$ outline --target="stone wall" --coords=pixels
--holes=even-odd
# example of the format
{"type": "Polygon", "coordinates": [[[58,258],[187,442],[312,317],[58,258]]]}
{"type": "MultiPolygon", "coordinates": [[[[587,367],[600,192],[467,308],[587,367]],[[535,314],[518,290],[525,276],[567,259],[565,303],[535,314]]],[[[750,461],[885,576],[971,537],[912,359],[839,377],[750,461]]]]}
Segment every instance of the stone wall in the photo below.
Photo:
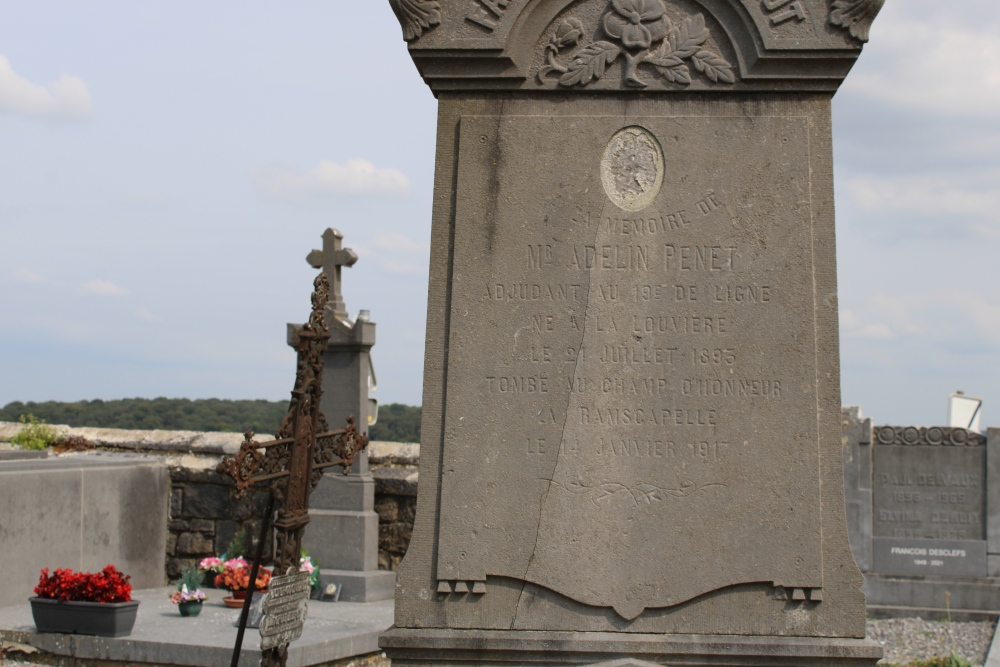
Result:
{"type": "Polygon", "coordinates": [[[375,508],[379,516],[379,569],[395,570],[405,554],[411,537],[415,514],[418,477],[419,445],[411,443],[373,442],[370,446],[369,460],[372,474],[376,482],[375,508]]]}
{"type": "MultiPolygon", "coordinates": [[[[172,578],[178,577],[181,568],[202,558],[222,553],[237,530],[246,529],[254,541],[259,535],[261,518],[267,509],[268,495],[265,491],[247,492],[243,498],[238,498],[234,488],[223,483],[215,471],[213,458],[211,468],[194,468],[191,461],[170,467],[172,488],[167,555],[167,574],[172,578]]],[[[376,485],[375,509],[379,515],[379,569],[394,571],[405,554],[411,536],[416,506],[418,444],[375,442],[370,445],[370,466],[376,485]]],[[[268,543],[265,554],[271,555],[268,543]]]]}
{"type": "MultiPolygon", "coordinates": [[[[215,467],[223,455],[237,452],[243,436],[235,433],[207,433],[175,431],[75,428],[56,424],[57,429],[68,436],[82,436],[95,445],[95,451],[114,451],[141,459],[161,459],[168,465],[171,486],[166,555],[166,575],[175,579],[184,566],[196,563],[203,558],[221,553],[238,530],[247,529],[248,543],[253,544],[259,536],[261,518],[267,507],[267,494],[263,491],[248,491],[242,498],[215,473],[215,467]]],[[[416,500],[419,444],[372,442],[369,448],[370,465],[376,484],[376,510],[380,517],[379,540],[379,569],[395,570],[406,551],[412,531],[416,500]]],[[[7,442],[22,428],[20,424],[0,422],[0,443],[7,442]]],[[[270,539],[264,551],[270,557],[270,539]]],[[[76,452],[71,456],[87,456],[86,452],[76,452]]],[[[259,440],[269,439],[270,435],[258,435],[259,440]]]]}
{"type": "MultiPolygon", "coordinates": [[[[197,563],[203,558],[223,553],[238,530],[246,530],[250,553],[244,554],[248,559],[254,554],[253,547],[259,538],[261,522],[268,505],[268,495],[266,491],[248,489],[242,497],[238,497],[234,486],[225,484],[213,468],[203,469],[179,466],[170,467],[171,489],[167,544],[167,576],[172,579],[179,577],[182,568],[197,563]]],[[[270,557],[270,539],[265,545],[265,559],[270,557]]]]}

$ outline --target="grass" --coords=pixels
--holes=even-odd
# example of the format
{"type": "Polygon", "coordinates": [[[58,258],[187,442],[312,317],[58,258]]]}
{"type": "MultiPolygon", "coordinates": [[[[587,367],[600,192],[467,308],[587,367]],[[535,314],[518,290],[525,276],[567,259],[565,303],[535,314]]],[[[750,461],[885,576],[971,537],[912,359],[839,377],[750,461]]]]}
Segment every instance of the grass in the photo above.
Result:
{"type": "Polygon", "coordinates": [[[60,435],[53,426],[46,424],[44,420],[39,420],[31,414],[21,416],[19,420],[23,427],[16,435],[11,438],[11,444],[26,450],[43,450],[54,445],[60,439],[60,435]]]}

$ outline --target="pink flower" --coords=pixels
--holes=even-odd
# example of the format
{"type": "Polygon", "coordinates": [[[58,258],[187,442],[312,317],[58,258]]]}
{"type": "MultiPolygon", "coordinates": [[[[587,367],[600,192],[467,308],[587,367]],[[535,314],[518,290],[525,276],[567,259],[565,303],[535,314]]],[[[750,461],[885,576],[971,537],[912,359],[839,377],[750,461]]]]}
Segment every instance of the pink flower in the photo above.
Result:
{"type": "Polygon", "coordinates": [[[218,557],[209,557],[200,561],[199,565],[199,569],[203,571],[212,570],[221,570],[223,566],[223,562],[218,557]]]}
{"type": "Polygon", "coordinates": [[[604,18],[603,29],[612,38],[619,39],[626,48],[642,49],[649,48],[654,41],[662,40],[668,33],[671,21],[665,16],[665,7],[662,0],[612,0],[613,11],[607,13],[604,18]]]}
{"type": "Polygon", "coordinates": [[[307,556],[301,560],[300,567],[300,572],[307,572],[311,574],[315,569],[315,567],[312,562],[311,557],[307,556]]]}
{"type": "Polygon", "coordinates": [[[247,561],[241,557],[236,558],[227,560],[224,564],[224,568],[230,568],[235,569],[248,567],[247,561]]]}

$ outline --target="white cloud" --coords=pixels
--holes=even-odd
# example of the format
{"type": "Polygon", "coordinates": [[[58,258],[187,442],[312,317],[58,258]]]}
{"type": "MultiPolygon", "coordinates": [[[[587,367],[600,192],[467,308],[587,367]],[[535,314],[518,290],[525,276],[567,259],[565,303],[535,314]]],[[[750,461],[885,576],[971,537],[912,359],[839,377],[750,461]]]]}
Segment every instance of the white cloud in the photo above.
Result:
{"type": "Polygon", "coordinates": [[[415,240],[403,235],[384,232],[375,235],[374,244],[378,250],[371,253],[377,259],[380,266],[385,270],[391,273],[411,275],[425,275],[428,267],[429,243],[415,240]]]}
{"type": "Polygon", "coordinates": [[[380,233],[375,236],[374,241],[375,245],[381,249],[394,252],[425,255],[429,253],[430,248],[429,243],[414,240],[402,235],[391,233],[380,233]]]}
{"type": "Polygon", "coordinates": [[[962,3],[939,3],[935,6],[907,7],[908,3],[889,3],[876,22],[871,42],[867,47],[865,57],[875,58],[876,67],[868,67],[847,77],[843,90],[864,95],[871,98],[910,109],[918,109],[947,117],[994,118],[1000,113],[1000,42],[996,38],[998,26],[989,20],[992,11],[956,11],[956,4],[966,4],[962,3]]]}
{"type": "Polygon", "coordinates": [[[92,114],[92,101],[88,88],[82,79],[64,74],[56,81],[46,86],[33,83],[15,73],[6,57],[0,55],[0,109],[32,117],[59,118],[86,118],[92,114]]]}
{"type": "Polygon", "coordinates": [[[859,308],[845,308],[839,313],[842,337],[883,341],[894,341],[902,339],[925,339],[942,348],[965,345],[972,339],[990,346],[1000,348],[1000,304],[992,302],[985,296],[972,290],[953,287],[942,287],[917,293],[886,295],[875,295],[859,308]]]}
{"type": "Polygon", "coordinates": [[[251,175],[255,185],[263,194],[280,199],[302,200],[319,196],[342,195],[379,195],[403,197],[412,194],[412,183],[406,175],[394,168],[380,168],[363,159],[352,159],[342,165],[328,160],[323,160],[311,171],[304,173],[287,166],[275,165],[257,170],[251,175]]]}
{"type": "Polygon", "coordinates": [[[880,341],[892,340],[896,337],[889,325],[883,322],[874,322],[866,321],[850,310],[845,309],[840,312],[840,326],[842,336],[846,338],[856,338],[880,341]]]}
{"type": "Polygon", "coordinates": [[[44,278],[36,272],[26,269],[20,269],[12,272],[14,282],[22,284],[40,284],[46,282],[44,278]]]}
{"type": "Polygon", "coordinates": [[[87,293],[99,296],[122,296],[128,294],[128,291],[112,282],[99,279],[95,279],[84,283],[83,288],[87,293]]]}
{"type": "MultiPolygon", "coordinates": [[[[872,212],[892,212],[907,213],[922,216],[994,216],[1000,209],[1000,191],[984,182],[981,186],[960,175],[950,174],[926,174],[918,176],[905,175],[884,177],[867,175],[850,178],[844,184],[844,189],[862,209],[872,212]]],[[[1000,178],[1000,171],[992,174],[989,179],[994,183],[1000,178]]]]}
{"type": "Polygon", "coordinates": [[[402,261],[390,259],[382,259],[379,264],[386,270],[391,273],[414,275],[422,275],[427,273],[427,262],[422,262],[402,261]]]}

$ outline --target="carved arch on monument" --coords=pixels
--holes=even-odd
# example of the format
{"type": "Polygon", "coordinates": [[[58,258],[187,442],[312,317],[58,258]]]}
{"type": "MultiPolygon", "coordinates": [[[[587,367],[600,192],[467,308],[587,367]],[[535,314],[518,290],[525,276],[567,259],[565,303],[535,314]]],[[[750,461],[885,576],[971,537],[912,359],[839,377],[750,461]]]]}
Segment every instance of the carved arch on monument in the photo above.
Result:
{"type": "MultiPolygon", "coordinates": [[[[740,90],[799,91],[836,91],[858,57],[863,41],[838,24],[837,4],[826,0],[663,0],[677,22],[679,8],[688,6],[687,14],[703,16],[699,31],[707,27],[715,44],[728,50],[732,56],[710,49],[719,61],[691,58],[700,52],[685,52],[691,82],[683,72],[674,80],[670,63],[676,64],[664,47],[649,55],[661,61],[668,85],[645,88],[664,91],[715,90],[729,84],[740,90]]],[[[441,27],[433,26],[410,43],[410,52],[422,75],[435,92],[466,90],[560,90],[562,86],[541,86],[536,81],[539,46],[560,16],[577,13],[584,4],[611,6],[610,0],[440,0],[434,0],[440,7],[441,27]],[[486,21],[476,12],[490,15],[486,21]],[[495,7],[492,15],[484,7],[495,7]]],[[[594,91],[630,90],[626,76],[624,86],[611,86],[607,81],[572,84],[594,91]]],[[[582,32],[607,44],[594,20],[582,32]]],[[[567,52],[560,66],[565,66],[584,49],[577,49],[575,54],[567,52]]],[[[662,32],[653,38],[656,43],[666,42],[662,32]]],[[[605,55],[590,53],[601,59],[613,51],[608,45],[605,55]]],[[[877,2],[881,0],[855,0],[859,2],[877,2]]],[[[631,0],[622,0],[623,5],[631,5],[631,0]]]]}
{"type": "MultiPolygon", "coordinates": [[[[530,0],[517,16],[507,37],[504,53],[519,70],[528,74],[529,80],[534,74],[531,70],[531,63],[539,43],[544,41],[546,33],[551,32],[557,19],[573,7],[581,4],[581,0],[530,0]],[[545,26],[540,33],[535,26],[545,26]]],[[[749,14],[738,0],[691,0],[691,4],[700,5],[711,18],[713,36],[717,39],[724,36],[728,47],[735,53],[738,61],[739,79],[748,78],[749,68],[759,57],[763,47],[760,31],[749,14]],[[753,49],[741,51],[740,44],[755,45],[753,49]]],[[[664,0],[664,4],[677,4],[671,0],[664,0]]]]}

